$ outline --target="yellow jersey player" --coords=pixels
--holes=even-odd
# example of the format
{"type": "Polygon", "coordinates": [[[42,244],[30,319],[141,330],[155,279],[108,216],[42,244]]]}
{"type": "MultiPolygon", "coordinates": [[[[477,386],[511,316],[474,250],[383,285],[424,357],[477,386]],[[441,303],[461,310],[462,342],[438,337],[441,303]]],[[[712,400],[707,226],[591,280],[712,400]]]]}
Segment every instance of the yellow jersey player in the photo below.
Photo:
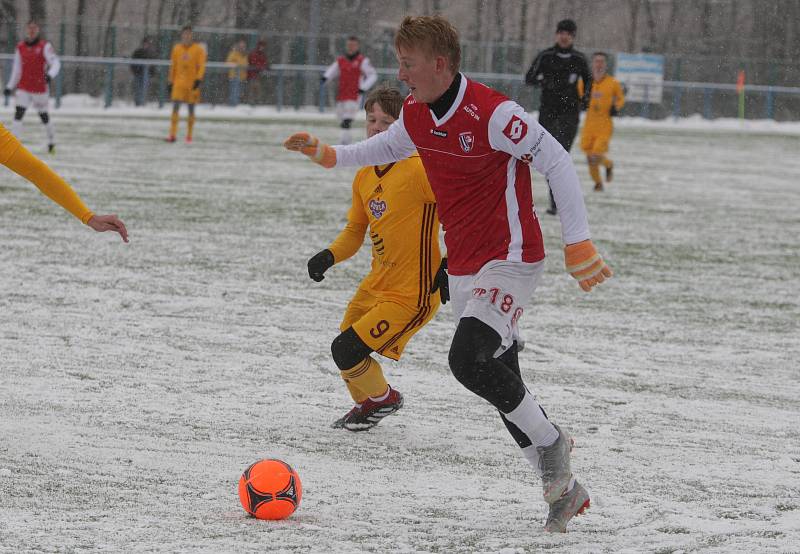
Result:
{"type": "Polygon", "coordinates": [[[0,124],[0,162],[13,171],[33,183],[47,196],[88,226],[98,232],[111,231],[118,232],[124,241],[128,243],[128,235],[124,223],[115,215],[96,215],[86,206],[72,188],[46,164],[29,152],[10,131],[0,124]]]}
{"type": "Polygon", "coordinates": [[[613,177],[613,162],[606,156],[613,131],[612,116],[616,115],[623,108],[625,101],[623,90],[619,82],[613,77],[607,74],[607,54],[600,52],[595,52],[592,58],[592,68],[593,78],[590,97],[590,101],[581,137],[581,148],[586,153],[590,174],[595,184],[595,191],[603,191],[603,181],[600,174],[599,165],[605,166],[606,181],[610,182],[613,177]]]}
{"type": "MultiPolygon", "coordinates": [[[[382,166],[363,166],[355,176],[352,187],[352,205],[348,214],[348,223],[331,245],[311,258],[308,263],[309,276],[318,283],[330,267],[354,255],[361,248],[367,228],[372,244],[372,270],[361,282],[346,310],[340,328],[341,332],[330,345],[333,358],[356,405],[332,426],[353,431],[367,430],[403,406],[403,396],[388,384],[378,361],[372,356],[373,352],[397,361],[411,337],[432,319],[440,304],[450,299],[446,270],[447,259],[441,257],[438,240],[439,226],[435,199],[419,156],[415,152],[409,158],[382,166]]],[[[364,105],[367,115],[367,134],[371,137],[385,130],[398,118],[404,99],[397,90],[380,86],[369,94],[364,105]]]]}
{"type": "Polygon", "coordinates": [[[166,142],[175,142],[178,128],[180,104],[184,102],[188,104],[188,113],[186,142],[191,144],[195,119],[195,106],[200,100],[200,86],[205,74],[207,54],[202,45],[193,41],[192,26],[185,26],[181,31],[181,41],[172,48],[169,76],[169,89],[173,107],[171,118],[170,132],[166,142]]]}

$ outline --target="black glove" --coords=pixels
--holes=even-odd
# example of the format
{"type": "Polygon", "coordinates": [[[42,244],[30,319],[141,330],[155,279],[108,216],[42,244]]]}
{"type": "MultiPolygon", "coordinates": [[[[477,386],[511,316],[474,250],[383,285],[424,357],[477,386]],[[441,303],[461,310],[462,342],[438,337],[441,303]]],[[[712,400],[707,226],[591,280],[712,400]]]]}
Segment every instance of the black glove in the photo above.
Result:
{"type": "Polygon", "coordinates": [[[172,83],[168,83],[167,87],[168,95],[170,95],[171,96],[173,88],[173,84],[172,83]]]}
{"type": "Polygon", "coordinates": [[[49,74],[45,74],[45,80],[48,85],[51,83],[51,76],[49,74]]]}
{"type": "Polygon", "coordinates": [[[615,117],[613,116],[617,116],[619,112],[618,112],[617,108],[613,105],[612,104],[610,111],[610,116],[615,117]]]}
{"type": "Polygon", "coordinates": [[[3,92],[4,96],[8,97],[12,94],[12,90],[9,88],[5,88],[3,92]]]}
{"type": "Polygon", "coordinates": [[[199,88],[201,83],[202,83],[202,80],[198,79],[196,80],[195,80],[193,85],[192,90],[198,89],[199,88]]]}
{"type": "Polygon", "coordinates": [[[358,92],[359,95],[364,95],[365,93],[365,91],[361,89],[359,89],[358,92]]]}
{"type": "Polygon", "coordinates": [[[325,76],[321,76],[320,79],[320,83],[323,84],[327,81],[327,78],[325,76]]]}
{"type": "Polygon", "coordinates": [[[450,299],[449,286],[449,282],[447,270],[448,264],[447,257],[443,257],[438,270],[433,280],[431,294],[435,293],[438,289],[442,304],[446,304],[450,299]]]}
{"type": "Polygon", "coordinates": [[[333,253],[329,250],[325,249],[314,255],[308,262],[308,269],[309,277],[318,283],[324,279],[324,273],[335,264],[333,253]]]}
{"type": "Polygon", "coordinates": [[[582,97],[584,98],[581,98],[579,103],[580,107],[580,110],[583,111],[587,110],[589,106],[589,101],[586,97],[582,97]]]}

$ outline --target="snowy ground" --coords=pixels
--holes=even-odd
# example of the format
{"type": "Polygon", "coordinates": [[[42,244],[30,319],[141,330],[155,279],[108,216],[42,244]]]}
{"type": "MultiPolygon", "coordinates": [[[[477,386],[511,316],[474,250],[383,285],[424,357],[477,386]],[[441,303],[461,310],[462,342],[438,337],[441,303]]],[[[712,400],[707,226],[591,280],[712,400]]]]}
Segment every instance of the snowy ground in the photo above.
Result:
{"type": "MultiPolygon", "coordinates": [[[[336,141],[338,129],[326,122],[208,120],[200,110],[195,144],[165,145],[166,111],[157,119],[55,114],[60,148],[50,161],[98,212],[119,212],[130,228],[132,244],[92,233],[5,169],[0,175],[0,551],[385,552],[800,552],[800,303],[797,296],[800,224],[800,142],[796,135],[744,133],[735,128],[621,125],[612,145],[618,177],[604,194],[590,192],[584,162],[573,152],[584,184],[594,238],[618,276],[588,296],[562,271],[558,222],[543,213],[542,224],[550,254],[547,276],[522,324],[529,346],[520,356],[525,376],[552,418],[573,432],[577,442],[572,465],[592,494],[592,509],[561,537],[542,533],[546,511],[539,484],[491,408],[458,386],[445,365],[452,328],[449,305],[411,342],[401,363],[384,365],[392,383],[406,394],[406,408],[368,433],[353,434],[328,428],[350,405],[328,351],[345,304],[368,263],[368,251],[332,270],[322,284],[309,281],[304,262],[336,235],[348,207],[352,170],[324,171],[278,147],[288,132],[313,125],[326,140],[336,141]],[[243,468],[262,457],[281,457],[299,470],[305,493],[299,510],[284,523],[249,519],[239,506],[235,485],[243,468]]],[[[30,116],[24,138],[42,156],[43,130],[30,116]]],[[[536,176],[537,205],[546,206],[542,179],[536,176]]]]}

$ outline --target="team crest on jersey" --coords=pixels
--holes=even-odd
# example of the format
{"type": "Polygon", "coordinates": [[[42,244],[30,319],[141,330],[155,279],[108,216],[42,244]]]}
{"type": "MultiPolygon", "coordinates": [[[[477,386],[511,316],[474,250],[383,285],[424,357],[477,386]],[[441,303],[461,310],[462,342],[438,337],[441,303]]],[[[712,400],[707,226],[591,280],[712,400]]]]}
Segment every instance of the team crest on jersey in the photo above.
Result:
{"type": "Polygon", "coordinates": [[[503,134],[509,138],[514,144],[518,144],[525,136],[527,132],[527,124],[515,114],[504,129],[503,134]]]}
{"type": "Polygon", "coordinates": [[[472,150],[474,143],[474,137],[471,131],[459,133],[459,143],[463,151],[466,153],[470,152],[472,150]]]}
{"type": "Polygon", "coordinates": [[[386,201],[373,199],[369,203],[369,207],[372,214],[378,220],[385,212],[387,208],[386,201]]]}

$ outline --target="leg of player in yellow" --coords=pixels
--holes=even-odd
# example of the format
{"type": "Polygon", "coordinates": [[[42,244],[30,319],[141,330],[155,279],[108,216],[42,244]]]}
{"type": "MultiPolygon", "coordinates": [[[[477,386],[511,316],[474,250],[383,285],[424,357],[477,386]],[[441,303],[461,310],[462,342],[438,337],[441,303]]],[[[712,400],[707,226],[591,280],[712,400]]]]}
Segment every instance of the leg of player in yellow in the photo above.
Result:
{"type": "Polygon", "coordinates": [[[187,105],[188,107],[187,129],[186,142],[191,143],[193,139],[193,132],[195,121],[195,104],[191,103],[187,105]]]}
{"type": "Polygon", "coordinates": [[[166,140],[168,142],[173,143],[176,141],[176,137],[179,123],[179,113],[181,102],[177,101],[174,101],[173,106],[170,122],[170,129],[169,134],[166,140]]]}

